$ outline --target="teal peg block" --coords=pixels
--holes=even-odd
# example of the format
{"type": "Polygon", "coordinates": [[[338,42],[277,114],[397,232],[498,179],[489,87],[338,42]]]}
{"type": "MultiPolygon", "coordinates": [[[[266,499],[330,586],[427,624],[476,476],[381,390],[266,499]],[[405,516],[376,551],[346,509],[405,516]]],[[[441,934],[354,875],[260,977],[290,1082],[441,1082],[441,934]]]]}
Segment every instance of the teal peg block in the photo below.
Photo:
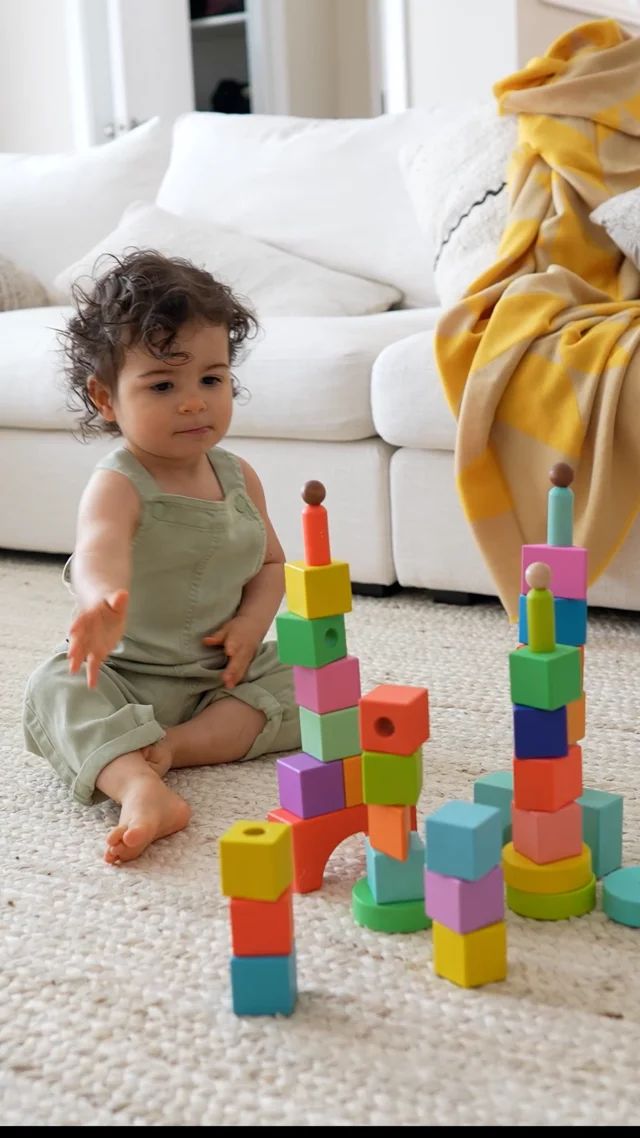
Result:
{"type": "Polygon", "coordinates": [[[547,545],[556,546],[568,547],[573,545],[574,497],[573,491],[568,487],[555,486],[548,492],[547,537],[547,545]]]}
{"type": "Polygon", "coordinates": [[[295,947],[289,955],[231,957],[230,964],[232,1003],[234,1013],[239,1016],[292,1015],[297,997],[297,975],[295,947]]]}
{"type": "Polygon", "coordinates": [[[366,838],[366,856],[367,880],[372,896],[377,904],[381,904],[417,900],[424,897],[424,876],[425,856],[424,845],[418,833],[412,830],[409,839],[409,851],[406,861],[400,861],[372,847],[368,838],[366,838]]]}
{"type": "Polygon", "coordinates": [[[622,863],[623,811],[623,799],[620,795],[595,789],[585,789],[581,797],[576,800],[582,808],[583,830],[583,841],[591,849],[593,872],[597,878],[602,878],[620,868],[622,863]]]}
{"type": "Polygon", "coordinates": [[[330,762],[356,755],[361,752],[358,705],[329,713],[319,714],[301,706],[299,710],[302,746],[302,751],[323,762],[330,762]]]}
{"type": "Polygon", "coordinates": [[[433,872],[470,881],[477,881],[502,861],[503,816],[499,808],[474,802],[452,801],[445,804],[426,818],[425,825],[426,846],[428,850],[428,868],[433,872]]]}
{"type": "Polygon", "coordinates": [[[474,784],[474,802],[484,805],[497,808],[500,812],[503,829],[503,845],[508,843],[511,839],[512,806],[513,796],[513,774],[511,770],[491,773],[476,780],[474,784]]]}

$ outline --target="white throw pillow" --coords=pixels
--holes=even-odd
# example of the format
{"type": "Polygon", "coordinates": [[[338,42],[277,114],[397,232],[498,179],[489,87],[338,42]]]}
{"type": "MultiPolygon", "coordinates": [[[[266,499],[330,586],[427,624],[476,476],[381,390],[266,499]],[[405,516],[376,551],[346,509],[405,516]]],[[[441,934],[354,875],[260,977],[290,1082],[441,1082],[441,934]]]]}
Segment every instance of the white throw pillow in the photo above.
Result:
{"type": "Polygon", "coordinates": [[[50,302],[47,292],[34,275],[19,268],[9,259],[0,254],[0,312],[7,312],[12,310],[31,309],[48,306],[50,302]]]}
{"type": "Polygon", "coordinates": [[[474,280],[494,262],[508,213],[507,168],[517,135],[517,121],[514,116],[498,117],[495,102],[478,104],[459,104],[456,113],[457,120],[433,132],[419,144],[404,147],[400,155],[400,164],[417,218],[433,252],[433,274],[440,303],[446,308],[457,302],[474,280]]]}
{"type": "Polygon", "coordinates": [[[634,264],[640,271],[640,186],[627,192],[614,196],[596,208],[590,215],[592,221],[603,228],[614,243],[634,264]]]}
{"type": "Polygon", "coordinates": [[[234,233],[205,222],[179,217],[151,203],[137,202],[127,208],[118,227],[69,268],[57,277],[55,283],[56,300],[68,304],[72,283],[92,275],[98,258],[109,253],[119,255],[132,248],[152,248],[166,255],[187,258],[225,282],[250,301],[259,316],[355,316],[385,311],[400,299],[399,292],[388,286],[330,270],[239,233],[234,233]]]}
{"type": "Polygon", "coordinates": [[[177,214],[196,217],[257,238],[331,268],[393,285],[403,293],[406,306],[428,306],[436,300],[428,250],[407,196],[397,159],[402,145],[427,137],[435,112],[414,110],[367,119],[308,119],[276,115],[231,115],[196,112],[182,116],[175,122],[171,161],[157,198],[158,205],[177,214]]]}
{"type": "Polygon", "coordinates": [[[138,198],[154,199],[169,160],[171,138],[170,129],[154,118],[109,143],[73,153],[35,155],[0,153],[0,251],[24,269],[33,272],[48,289],[56,275],[116,226],[126,206],[138,198]]]}

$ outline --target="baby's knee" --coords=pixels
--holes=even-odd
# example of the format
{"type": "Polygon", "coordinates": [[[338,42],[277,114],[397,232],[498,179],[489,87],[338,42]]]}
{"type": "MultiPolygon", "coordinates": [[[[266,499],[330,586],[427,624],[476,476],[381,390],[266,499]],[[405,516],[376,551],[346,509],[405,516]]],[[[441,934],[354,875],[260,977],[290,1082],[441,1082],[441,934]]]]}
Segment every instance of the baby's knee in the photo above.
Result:
{"type": "Polygon", "coordinates": [[[60,682],[62,677],[68,673],[68,662],[65,654],[60,652],[41,663],[28,678],[24,696],[25,704],[29,704],[35,709],[44,702],[50,702],[53,692],[60,682]]]}

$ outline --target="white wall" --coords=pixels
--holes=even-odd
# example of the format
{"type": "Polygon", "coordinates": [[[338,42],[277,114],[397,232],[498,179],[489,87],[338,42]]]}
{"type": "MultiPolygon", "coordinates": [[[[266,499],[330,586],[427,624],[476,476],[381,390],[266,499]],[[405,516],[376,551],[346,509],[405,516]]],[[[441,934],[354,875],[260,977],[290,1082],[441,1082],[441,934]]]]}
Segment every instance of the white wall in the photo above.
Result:
{"type": "Polygon", "coordinates": [[[66,58],[67,46],[64,13],[65,0],[0,0],[0,151],[52,152],[72,149],[74,145],[71,97],[67,75],[66,58]]]}

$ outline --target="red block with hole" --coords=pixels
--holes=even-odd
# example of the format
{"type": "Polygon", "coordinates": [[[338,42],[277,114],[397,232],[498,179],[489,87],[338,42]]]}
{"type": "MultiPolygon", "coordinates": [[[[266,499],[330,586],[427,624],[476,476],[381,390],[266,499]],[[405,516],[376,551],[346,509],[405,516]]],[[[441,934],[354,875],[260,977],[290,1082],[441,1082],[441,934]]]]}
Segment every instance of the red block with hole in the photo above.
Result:
{"type": "Polygon", "coordinates": [[[359,710],[361,746],[363,750],[403,755],[410,755],[429,739],[430,730],[428,689],[422,687],[395,685],[379,685],[360,699],[359,710]]]}

